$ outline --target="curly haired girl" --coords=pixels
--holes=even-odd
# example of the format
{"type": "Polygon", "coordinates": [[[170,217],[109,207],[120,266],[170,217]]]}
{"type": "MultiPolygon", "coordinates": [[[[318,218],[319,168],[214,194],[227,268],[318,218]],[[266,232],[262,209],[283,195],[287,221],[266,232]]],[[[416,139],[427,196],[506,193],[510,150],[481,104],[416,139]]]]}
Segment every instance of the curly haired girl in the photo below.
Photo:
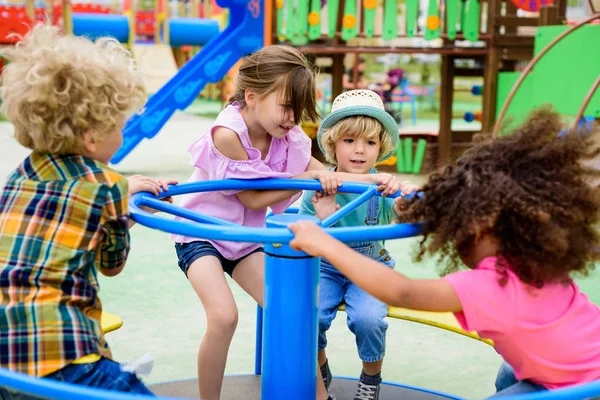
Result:
{"type": "Polygon", "coordinates": [[[573,134],[557,139],[561,126],[559,116],[547,110],[540,110],[511,135],[475,146],[451,166],[431,176],[422,190],[423,198],[395,204],[401,221],[423,222],[423,236],[416,259],[420,260],[426,253],[448,260],[443,279],[411,279],[368,258],[357,254],[343,244],[328,236],[313,224],[302,222],[289,226],[296,235],[291,247],[325,258],[361,288],[390,305],[426,311],[453,312],[463,328],[493,340],[496,349],[505,361],[497,376],[495,397],[553,389],[600,379],[600,309],[588,300],[570,276],[575,273],[586,275],[594,266],[599,235],[594,227],[598,222],[600,203],[599,188],[590,183],[599,174],[584,163],[599,154],[600,149],[588,138],[573,134]],[[469,268],[465,271],[457,271],[462,262],[469,268]],[[568,342],[570,346],[556,346],[557,342],[568,342]]]}

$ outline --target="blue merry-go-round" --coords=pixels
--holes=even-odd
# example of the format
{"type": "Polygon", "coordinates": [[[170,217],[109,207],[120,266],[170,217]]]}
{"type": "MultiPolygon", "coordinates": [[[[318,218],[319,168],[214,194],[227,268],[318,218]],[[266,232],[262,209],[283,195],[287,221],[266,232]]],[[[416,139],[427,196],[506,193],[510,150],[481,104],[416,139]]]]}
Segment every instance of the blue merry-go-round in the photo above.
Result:
{"type": "MultiPolygon", "coordinates": [[[[319,181],[278,179],[228,180],[199,182],[174,186],[157,197],[145,192],[131,196],[130,206],[132,217],[140,224],[167,232],[208,239],[265,243],[265,278],[264,309],[258,308],[257,316],[256,357],[254,374],[225,376],[221,399],[304,400],[314,398],[316,393],[317,313],[318,309],[319,259],[294,250],[288,245],[293,236],[287,225],[294,221],[313,217],[297,214],[297,210],[289,210],[282,215],[268,215],[265,228],[249,228],[187,210],[159,200],[163,197],[199,192],[226,190],[321,190],[319,181]],[[167,214],[184,218],[176,220],[147,212],[142,207],[152,208],[167,214]]],[[[131,400],[147,396],[114,392],[32,377],[0,369],[0,387],[7,388],[15,399],[98,399],[131,400]]],[[[331,228],[335,223],[372,197],[378,194],[375,186],[355,183],[344,183],[340,188],[340,192],[359,194],[354,200],[324,220],[318,222],[334,237],[344,242],[386,240],[416,236],[420,231],[419,224],[401,224],[371,227],[331,228]]],[[[476,333],[463,331],[450,313],[423,313],[390,307],[388,316],[423,323],[456,332],[493,345],[490,341],[479,337],[476,333]]],[[[428,389],[384,381],[380,395],[381,400],[402,399],[461,399],[456,396],[428,389]]],[[[554,399],[590,399],[600,396],[600,381],[563,389],[511,397],[509,399],[554,399]]],[[[197,380],[192,379],[155,384],[149,387],[159,398],[198,398],[197,380]]],[[[352,399],[356,388],[356,378],[335,377],[330,390],[335,393],[338,400],[352,399]]],[[[103,327],[106,332],[119,327],[118,317],[107,314],[103,327]]]]}

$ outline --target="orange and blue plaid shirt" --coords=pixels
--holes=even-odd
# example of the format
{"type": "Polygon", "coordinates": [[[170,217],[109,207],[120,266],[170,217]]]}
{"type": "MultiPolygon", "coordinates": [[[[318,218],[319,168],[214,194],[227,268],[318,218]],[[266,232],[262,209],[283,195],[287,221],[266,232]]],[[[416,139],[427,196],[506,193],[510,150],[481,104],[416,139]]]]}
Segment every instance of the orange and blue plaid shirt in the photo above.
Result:
{"type": "Polygon", "coordinates": [[[33,152],[10,176],[0,197],[0,367],[36,376],[45,376],[86,355],[93,354],[110,357],[110,351],[100,328],[101,304],[98,294],[98,269],[111,269],[123,266],[129,251],[128,214],[128,187],[126,179],[100,162],[78,155],[58,156],[33,152]]]}

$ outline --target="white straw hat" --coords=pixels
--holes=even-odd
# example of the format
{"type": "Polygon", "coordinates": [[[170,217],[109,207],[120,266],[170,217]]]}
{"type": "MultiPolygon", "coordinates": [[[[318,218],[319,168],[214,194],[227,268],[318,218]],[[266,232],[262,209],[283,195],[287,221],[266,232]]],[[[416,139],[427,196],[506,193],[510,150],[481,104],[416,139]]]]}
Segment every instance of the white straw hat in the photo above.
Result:
{"type": "Polygon", "coordinates": [[[360,89],[344,92],[335,98],[333,102],[331,112],[328,116],[324,118],[319,127],[317,135],[317,140],[319,147],[323,153],[325,153],[321,141],[323,133],[342,119],[347,117],[360,115],[367,116],[374,118],[381,122],[385,130],[390,136],[393,144],[392,149],[388,154],[381,155],[377,160],[379,162],[387,159],[395,153],[399,138],[399,133],[398,126],[392,116],[385,111],[383,102],[378,94],[373,91],[360,89]]]}

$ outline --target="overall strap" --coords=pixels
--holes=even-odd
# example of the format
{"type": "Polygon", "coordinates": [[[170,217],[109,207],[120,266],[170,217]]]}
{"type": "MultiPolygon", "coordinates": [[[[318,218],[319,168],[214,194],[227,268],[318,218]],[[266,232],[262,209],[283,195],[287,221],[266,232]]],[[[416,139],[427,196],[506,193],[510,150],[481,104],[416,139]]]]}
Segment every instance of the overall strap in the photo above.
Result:
{"type": "Polygon", "coordinates": [[[369,226],[378,225],[379,203],[379,196],[373,196],[368,200],[367,205],[367,211],[365,220],[365,224],[369,226]]]}

